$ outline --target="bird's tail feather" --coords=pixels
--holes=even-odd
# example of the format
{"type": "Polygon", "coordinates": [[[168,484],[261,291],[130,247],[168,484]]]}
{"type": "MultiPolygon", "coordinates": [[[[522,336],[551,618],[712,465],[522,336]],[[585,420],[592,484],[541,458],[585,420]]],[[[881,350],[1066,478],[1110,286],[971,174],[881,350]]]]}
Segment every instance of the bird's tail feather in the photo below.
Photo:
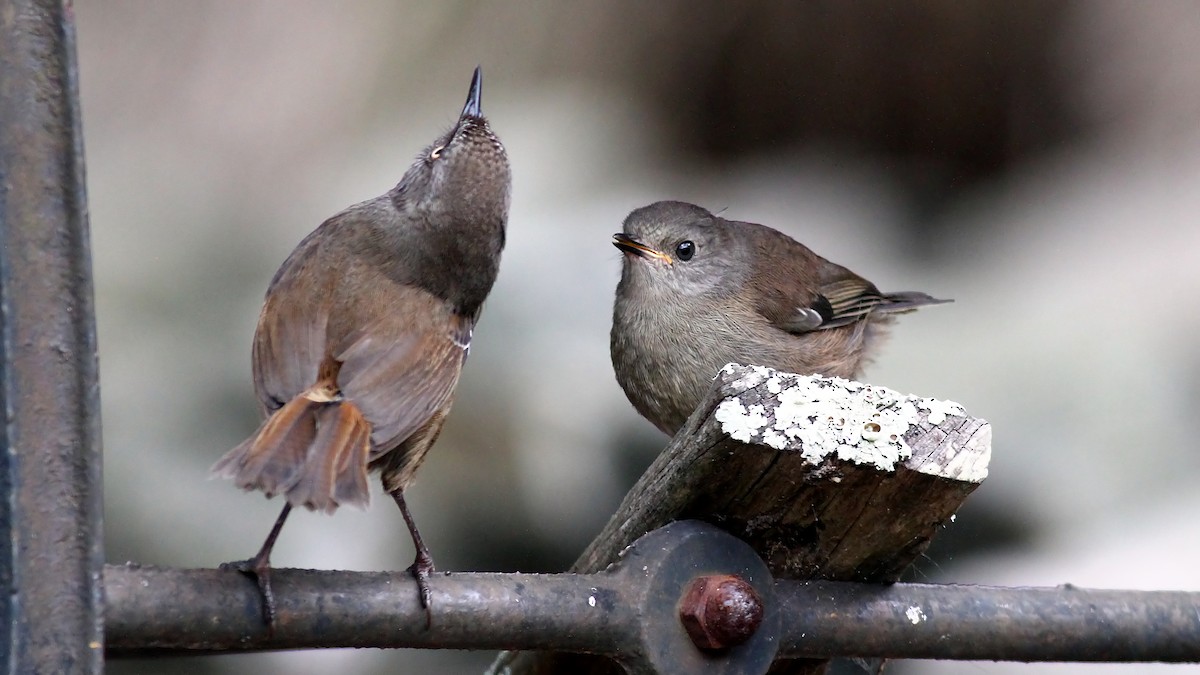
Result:
{"type": "Polygon", "coordinates": [[[220,459],[211,469],[216,476],[233,479],[240,488],[261,490],[269,496],[283,494],[292,505],[331,513],[341,505],[367,506],[369,499],[367,472],[371,427],[356,405],[346,400],[314,400],[305,393],[294,398],[267,418],[255,433],[220,459]]]}
{"type": "Polygon", "coordinates": [[[952,303],[953,299],[938,299],[922,292],[907,291],[903,292],[896,292],[883,294],[881,301],[872,311],[883,313],[901,313],[913,310],[922,306],[939,304],[952,303]]]}

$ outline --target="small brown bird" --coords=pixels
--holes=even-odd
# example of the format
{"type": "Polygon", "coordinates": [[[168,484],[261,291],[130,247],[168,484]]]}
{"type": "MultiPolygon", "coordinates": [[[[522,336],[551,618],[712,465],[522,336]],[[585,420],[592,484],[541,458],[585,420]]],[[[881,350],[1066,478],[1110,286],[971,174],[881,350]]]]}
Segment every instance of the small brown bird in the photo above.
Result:
{"type": "Polygon", "coordinates": [[[428,578],[434,566],[402,495],[443,427],[482,306],[496,278],[505,236],[512,178],[506,152],[481,112],[481,73],[476,69],[465,106],[456,124],[422,153],[396,186],[382,196],[357,204],[328,219],[300,243],[275,275],[269,287],[254,338],[252,372],[265,420],[251,437],[225,455],[213,467],[214,474],[233,479],[239,487],[285,497],[286,504],[257,556],[234,566],[256,577],[263,597],[264,619],[273,627],[275,604],[270,582],[270,553],[284,521],[294,506],[331,513],[342,505],[367,506],[369,499],[367,471],[380,470],[383,486],[400,508],[417,552],[412,568],[428,620],[432,622],[428,578]]]}
{"type": "Polygon", "coordinates": [[[613,244],[625,254],[615,301],[610,350],[617,380],[638,412],[667,434],[674,435],[702,400],[718,370],[729,362],[767,366],[790,372],[854,378],[867,355],[894,314],[945,301],[917,292],[881,293],[871,282],[821,257],[788,236],[764,225],[723,219],[698,206],[678,201],[662,201],[635,210],[624,219],[623,232],[613,235],[613,244]]]}

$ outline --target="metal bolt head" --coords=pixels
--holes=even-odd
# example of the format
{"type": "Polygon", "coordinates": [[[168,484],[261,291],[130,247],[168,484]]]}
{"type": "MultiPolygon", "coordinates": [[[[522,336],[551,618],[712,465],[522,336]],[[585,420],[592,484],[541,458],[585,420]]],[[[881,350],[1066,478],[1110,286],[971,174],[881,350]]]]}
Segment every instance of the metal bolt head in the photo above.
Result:
{"type": "Polygon", "coordinates": [[[718,650],[733,647],[743,643],[751,637],[762,622],[764,613],[761,599],[749,583],[734,575],[708,575],[694,579],[682,596],[679,607],[680,620],[696,647],[706,650],[718,650]]]}

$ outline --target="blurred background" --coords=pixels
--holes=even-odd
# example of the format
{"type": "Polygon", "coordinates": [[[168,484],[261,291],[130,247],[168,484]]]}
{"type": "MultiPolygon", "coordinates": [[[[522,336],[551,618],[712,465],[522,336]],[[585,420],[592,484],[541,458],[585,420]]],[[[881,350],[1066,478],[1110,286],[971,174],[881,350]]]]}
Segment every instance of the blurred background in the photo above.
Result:
{"type": "MultiPolygon", "coordinates": [[[[568,567],[667,439],[634,413],[612,376],[607,344],[620,255],[608,242],[629,210],[661,198],[689,199],[734,218],[771,224],[890,290],[923,290],[958,302],[903,317],[865,379],[906,392],[955,400],[995,425],[991,475],[912,572],[916,580],[1200,591],[1200,459],[1193,430],[1200,393],[1200,222],[1200,6],[1188,0],[1142,3],[1108,1],[720,2],[709,0],[491,3],[298,0],[170,3],[114,0],[76,5],[102,370],[108,560],[199,567],[251,556],[266,535],[280,504],[208,478],[208,467],[258,424],[250,374],[250,344],[261,300],[272,273],[301,238],[329,215],[392,187],[420,149],[456,119],[475,64],[485,69],[484,109],[510,152],[515,177],[508,246],[444,435],[408,496],[440,569],[554,572],[568,567]]],[[[403,569],[412,561],[410,542],[396,508],[378,492],[371,510],[292,516],[272,557],[280,567],[403,569]]],[[[113,663],[113,673],[478,673],[492,654],[361,650],[113,663]]],[[[1005,673],[1182,672],[1190,667],[900,662],[894,673],[1005,673]]]]}

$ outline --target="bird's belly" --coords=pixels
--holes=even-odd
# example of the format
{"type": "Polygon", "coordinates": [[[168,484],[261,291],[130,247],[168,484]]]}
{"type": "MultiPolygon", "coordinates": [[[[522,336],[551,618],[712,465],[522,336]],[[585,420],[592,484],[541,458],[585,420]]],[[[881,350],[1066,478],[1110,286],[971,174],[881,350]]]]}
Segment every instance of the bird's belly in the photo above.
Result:
{"type": "Polygon", "coordinates": [[[704,397],[721,367],[730,362],[745,362],[754,349],[741,349],[747,345],[739,336],[717,335],[711,330],[698,330],[687,322],[677,322],[668,330],[655,331],[653,335],[637,331],[621,331],[623,338],[612,342],[614,367],[620,384],[638,412],[668,434],[674,434],[684,423],[704,397]]]}

